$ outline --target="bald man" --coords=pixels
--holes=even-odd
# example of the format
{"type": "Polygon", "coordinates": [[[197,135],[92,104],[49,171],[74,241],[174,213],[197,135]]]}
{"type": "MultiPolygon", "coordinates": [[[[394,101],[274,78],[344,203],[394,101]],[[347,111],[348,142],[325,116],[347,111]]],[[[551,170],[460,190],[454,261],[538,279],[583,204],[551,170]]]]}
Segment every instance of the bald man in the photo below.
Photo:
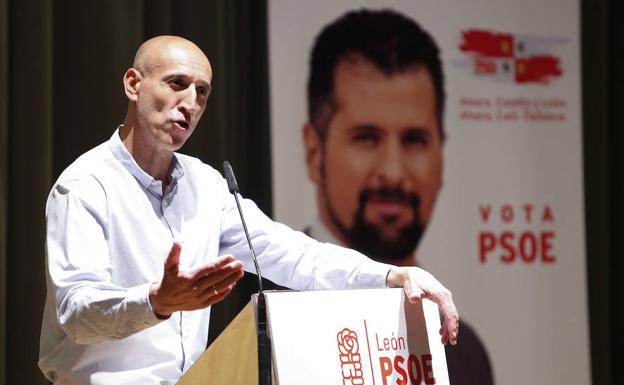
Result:
{"type": "MultiPolygon", "coordinates": [[[[41,335],[39,366],[47,378],[56,384],[148,384],[175,383],[202,353],[207,341],[210,306],[224,299],[243,274],[243,269],[254,270],[235,204],[221,175],[197,159],[176,153],[191,135],[204,110],[211,88],[212,71],[209,61],[200,49],[190,41],[175,36],[160,36],[147,41],[138,49],[133,66],[123,76],[124,91],[129,102],[126,118],[108,141],[82,155],[63,172],[51,190],[46,207],[47,229],[47,295],[41,335]]],[[[417,268],[400,268],[373,261],[354,251],[317,242],[267,218],[251,201],[245,200],[243,205],[261,266],[267,277],[278,284],[298,289],[331,289],[373,287],[404,287],[410,300],[415,301],[426,296],[438,303],[445,319],[440,332],[443,342],[455,343],[459,325],[458,316],[449,291],[427,272],[417,268]]]]}

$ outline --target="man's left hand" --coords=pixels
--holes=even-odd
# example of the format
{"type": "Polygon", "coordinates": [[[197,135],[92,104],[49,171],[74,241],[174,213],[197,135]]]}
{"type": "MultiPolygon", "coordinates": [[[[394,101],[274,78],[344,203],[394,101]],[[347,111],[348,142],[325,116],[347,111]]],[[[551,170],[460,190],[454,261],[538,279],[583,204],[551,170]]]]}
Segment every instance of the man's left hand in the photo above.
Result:
{"type": "Polygon", "coordinates": [[[393,267],[389,272],[386,279],[386,286],[391,288],[398,287],[402,287],[408,299],[411,303],[415,303],[424,298],[434,301],[438,306],[444,318],[440,331],[442,344],[450,343],[454,346],[457,342],[457,338],[459,331],[459,316],[456,308],[453,302],[451,292],[440,283],[433,275],[422,269],[417,267],[393,267]]]}

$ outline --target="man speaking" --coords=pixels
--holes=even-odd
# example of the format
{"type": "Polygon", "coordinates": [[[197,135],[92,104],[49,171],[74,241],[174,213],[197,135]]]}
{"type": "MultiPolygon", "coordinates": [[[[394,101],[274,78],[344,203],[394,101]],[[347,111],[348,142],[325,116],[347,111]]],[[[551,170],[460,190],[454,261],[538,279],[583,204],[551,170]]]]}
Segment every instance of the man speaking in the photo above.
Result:
{"type": "MultiPolygon", "coordinates": [[[[245,270],[253,269],[235,203],[219,173],[197,159],[176,153],[191,135],[205,108],[211,89],[212,70],[209,61],[196,45],[180,37],[160,36],[145,42],[137,51],[133,66],[124,73],[123,86],[129,102],[126,118],[108,141],[82,155],[63,172],[52,188],[46,206],[47,230],[47,296],[42,326],[39,365],[46,377],[55,384],[156,384],[166,381],[177,381],[201,354],[206,346],[210,307],[227,296],[245,270]]],[[[250,200],[243,203],[252,239],[263,271],[275,283],[298,289],[381,287],[403,287],[412,302],[428,297],[438,304],[445,319],[440,332],[443,343],[455,343],[458,333],[459,319],[449,291],[428,273],[415,267],[397,267],[373,261],[354,251],[317,242],[267,218],[250,200]]]]}

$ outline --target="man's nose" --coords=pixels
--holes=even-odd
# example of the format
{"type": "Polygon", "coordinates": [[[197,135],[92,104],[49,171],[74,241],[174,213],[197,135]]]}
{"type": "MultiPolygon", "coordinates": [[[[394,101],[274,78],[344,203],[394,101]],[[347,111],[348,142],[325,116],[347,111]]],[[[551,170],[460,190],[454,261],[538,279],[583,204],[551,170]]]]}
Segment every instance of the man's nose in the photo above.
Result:
{"type": "Polygon", "coordinates": [[[384,143],[380,152],[377,164],[377,175],[380,185],[390,187],[400,187],[403,181],[404,172],[403,171],[403,156],[402,156],[400,143],[396,140],[389,140],[384,143]]]}
{"type": "Polygon", "coordinates": [[[191,84],[184,92],[180,105],[185,111],[192,113],[196,111],[198,107],[197,100],[197,91],[195,85],[191,84]]]}

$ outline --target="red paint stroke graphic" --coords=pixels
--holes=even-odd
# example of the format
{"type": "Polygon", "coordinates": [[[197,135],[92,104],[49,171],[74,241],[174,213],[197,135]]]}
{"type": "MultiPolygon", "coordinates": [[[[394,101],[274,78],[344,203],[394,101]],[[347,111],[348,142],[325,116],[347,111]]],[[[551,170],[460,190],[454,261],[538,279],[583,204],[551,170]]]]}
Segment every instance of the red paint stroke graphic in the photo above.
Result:
{"type": "Polygon", "coordinates": [[[546,83],[550,77],[558,77],[562,75],[562,71],[560,67],[560,62],[559,58],[552,56],[534,56],[536,57],[522,58],[516,58],[516,69],[515,73],[517,82],[520,83],[537,82],[546,83]]]}
{"type": "Polygon", "coordinates": [[[516,35],[509,33],[475,29],[468,29],[461,32],[462,39],[459,48],[462,52],[470,57],[473,74],[477,76],[491,78],[520,84],[535,83],[548,84],[551,80],[562,76],[561,58],[557,56],[552,52],[562,41],[550,37],[530,35],[516,35]]]}
{"type": "Polygon", "coordinates": [[[514,54],[514,38],[511,34],[488,32],[490,31],[471,29],[473,30],[462,31],[463,41],[459,49],[464,52],[477,54],[479,56],[483,56],[493,58],[511,58],[514,54]]]}

